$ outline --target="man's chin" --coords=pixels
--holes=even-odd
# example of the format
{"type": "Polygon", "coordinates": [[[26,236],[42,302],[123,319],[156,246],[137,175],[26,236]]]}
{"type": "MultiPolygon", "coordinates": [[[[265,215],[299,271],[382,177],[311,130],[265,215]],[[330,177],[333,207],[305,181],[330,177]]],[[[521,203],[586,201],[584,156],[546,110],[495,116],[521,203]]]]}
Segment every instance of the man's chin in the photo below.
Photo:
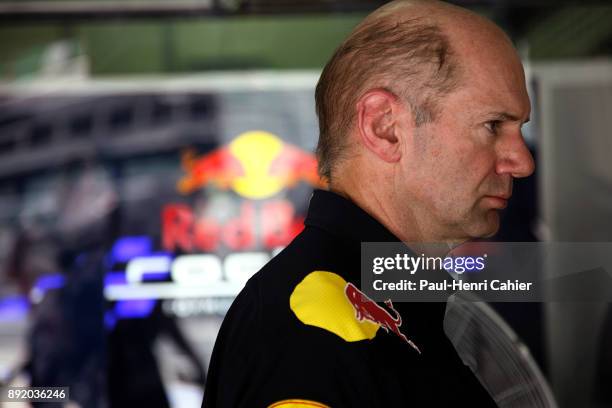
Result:
{"type": "Polygon", "coordinates": [[[497,210],[488,210],[483,216],[479,217],[480,219],[472,224],[470,229],[469,234],[472,239],[488,238],[494,236],[498,232],[500,225],[500,221],[499,214],[497,210]]]}

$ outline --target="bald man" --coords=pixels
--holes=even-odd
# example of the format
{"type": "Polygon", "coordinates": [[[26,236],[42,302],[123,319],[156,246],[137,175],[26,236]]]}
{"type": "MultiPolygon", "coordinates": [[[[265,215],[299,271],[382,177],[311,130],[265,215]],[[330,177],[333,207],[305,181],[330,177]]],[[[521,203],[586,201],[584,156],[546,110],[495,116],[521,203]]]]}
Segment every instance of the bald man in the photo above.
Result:
{"type": "Polygon", "coordinates": [[[318,154],[321,175],[329,180],[329,191],[314,191],[303,233],[249,281],[227,314],[214,347],[203,407],[441,407],[445,406],[492,407],[497,405],[462,361],[443,332],[444,303],[370,304],[360,291],[360,242],[437,242],[452,246],[471,239],[493,235],[499,227],[499,212],[511,196],[513,179],[530,175],[535,167],[521,134],[521,125],[527,121],[531,111],[521,62],[507,36],[490,21],[464,9],[435,1],[393,1],[369,15],[342,43],[324,69],[316,89],[316,103],[320,126],[318,154]]]}

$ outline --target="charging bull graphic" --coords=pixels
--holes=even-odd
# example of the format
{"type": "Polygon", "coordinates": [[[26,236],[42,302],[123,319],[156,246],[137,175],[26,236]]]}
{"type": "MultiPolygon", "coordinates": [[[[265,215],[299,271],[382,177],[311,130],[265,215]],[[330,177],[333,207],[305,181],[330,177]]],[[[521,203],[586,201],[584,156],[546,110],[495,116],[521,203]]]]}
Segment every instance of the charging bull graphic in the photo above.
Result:
{"type": "Polygon", "coordinates": [[[385,309],[372,300],[351,283],[346,283],[345,293],[349,301],[354,307],[356,314],[356,318],[360,321],[366,319],[379,325],[387,332],[391,331],[396,334],[412,347],[420,354],[420,349],[399,330],[402,323],[402,319],[400,315],[394,308],[390,299],[384,302],[393,312],[396,316],[394,317],[385,309]]]}

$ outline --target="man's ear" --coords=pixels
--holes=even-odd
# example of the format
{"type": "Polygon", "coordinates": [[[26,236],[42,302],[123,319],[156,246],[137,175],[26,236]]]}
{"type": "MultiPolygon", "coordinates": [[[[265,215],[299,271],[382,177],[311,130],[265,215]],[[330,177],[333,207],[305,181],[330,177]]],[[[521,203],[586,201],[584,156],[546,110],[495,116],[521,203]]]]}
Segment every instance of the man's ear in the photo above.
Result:
{"type": "Polygon", "coordinates": [[[368,91],[360,97],[357,103],[357,128],[359,136],[365,147],[382,159],[387,162],[398,162],[401,156],[400,142],[398,132],[399,128],[397,122],[400,116],[399,110],[401,106],[397,97],[392,93],[384,89],[373,89],[368,91]]]}

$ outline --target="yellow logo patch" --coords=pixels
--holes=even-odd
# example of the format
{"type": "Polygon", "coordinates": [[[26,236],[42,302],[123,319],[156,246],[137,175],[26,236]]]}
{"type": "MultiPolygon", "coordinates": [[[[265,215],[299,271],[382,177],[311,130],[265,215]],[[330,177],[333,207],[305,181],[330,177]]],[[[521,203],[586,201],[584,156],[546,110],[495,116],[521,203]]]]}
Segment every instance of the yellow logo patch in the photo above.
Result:
{"type": "Polygon", "coordinates": [[[269,406],[268,408],[304,408],[308,407],[325,408],[331,408],[324,404],[318,402],[306,400],[296,399],[292,399],[290,400],[285,400],[277,402],[269,406]]]}
{"type": "Polygon", "coordinates": [[[324,329],[335,334],[348,342],[360,341],[374,338],[380,326],[367,320],[360,321],[356,319],[355,309],[346,297],[345,290],[347,283],[342,277],[335,273],[324,271],[313,271],[306,276],[294,289],[290,297],[290,308],[302,323],[324,329]]]}

